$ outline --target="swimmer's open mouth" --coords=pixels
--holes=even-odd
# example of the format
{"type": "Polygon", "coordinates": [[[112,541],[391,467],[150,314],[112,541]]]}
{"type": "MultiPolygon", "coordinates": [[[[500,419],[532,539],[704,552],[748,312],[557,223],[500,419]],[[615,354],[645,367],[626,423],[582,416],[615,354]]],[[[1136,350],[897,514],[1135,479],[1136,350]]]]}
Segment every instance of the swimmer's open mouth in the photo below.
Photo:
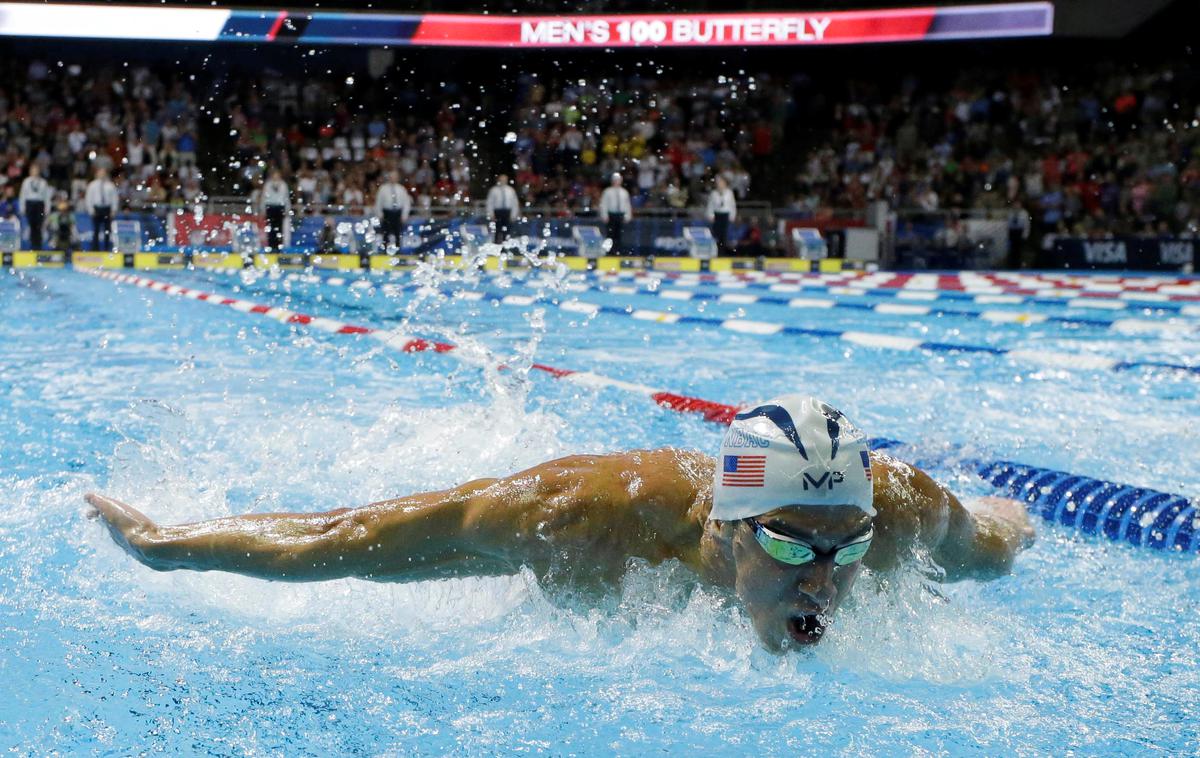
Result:
{"type": "Polygon", "coordinates": [[[789,618],[787,625],[789,635],[794,642],[804,645],[809,645],[818,643],[825,632],[826,622],[823,616],[817,614],[796,615],[789,618]]]}

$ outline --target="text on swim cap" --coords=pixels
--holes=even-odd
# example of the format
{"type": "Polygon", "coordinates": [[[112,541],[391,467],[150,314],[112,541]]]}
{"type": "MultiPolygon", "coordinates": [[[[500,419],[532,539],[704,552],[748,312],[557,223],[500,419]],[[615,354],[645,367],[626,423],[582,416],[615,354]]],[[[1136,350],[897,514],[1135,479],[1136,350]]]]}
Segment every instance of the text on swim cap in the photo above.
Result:
{"type": "Polygon", "coordinates": [[[749,434],[738,429],[731,429],[727,434],[725,442],[725,446],[731,448],[766,448],[770,446],[769,440],[749,434]]]}

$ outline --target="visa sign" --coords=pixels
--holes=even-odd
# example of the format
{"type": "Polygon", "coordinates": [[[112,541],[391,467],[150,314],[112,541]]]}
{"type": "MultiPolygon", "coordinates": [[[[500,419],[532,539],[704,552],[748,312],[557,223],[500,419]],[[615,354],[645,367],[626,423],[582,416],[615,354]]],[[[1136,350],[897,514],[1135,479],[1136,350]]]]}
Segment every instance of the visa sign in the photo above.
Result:
{"type": "Polygon", "coordinates": [[[1127,251],[1125,242],[1117,240],[1104,240],[1102,241],[1087,241],[1083,243],[1083,249],[1085,261],[1094,264],[1127,263],[1128,259],[1127,251]]]}
{"type": "Polygon", "coordinates": [[[1171,241],[1160,241],[1159,246],[1161,263],[1168,265],[1184,265],[1192,262],[1195,254],[1194,242],[1190,240],[1175,240],[1171,241]]]}

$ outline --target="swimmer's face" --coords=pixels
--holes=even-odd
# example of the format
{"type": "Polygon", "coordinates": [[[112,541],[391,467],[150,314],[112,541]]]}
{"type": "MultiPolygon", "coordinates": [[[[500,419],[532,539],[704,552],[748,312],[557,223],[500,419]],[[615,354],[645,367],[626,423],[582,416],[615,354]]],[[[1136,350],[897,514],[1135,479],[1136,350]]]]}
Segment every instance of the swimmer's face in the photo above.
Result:
{"type": "Polygon", "coordinates": [[[771,650],[814,644],[820,640],[827,624],[848,593],[861,568],[861,561],[838,567],[832,555],[837,548],[865,535],[871,528],[871,517],[855,506],[837,505],[777,509],[754,519],[760,524],[775,533],[804,541],[817,553],[813,561],[799,565],[789,565],[769,556],[755,538],[754,528],[746,522],[739,522],[734,526],[733,552],[735,567],[735,590],[763,643],[771,650]]]}

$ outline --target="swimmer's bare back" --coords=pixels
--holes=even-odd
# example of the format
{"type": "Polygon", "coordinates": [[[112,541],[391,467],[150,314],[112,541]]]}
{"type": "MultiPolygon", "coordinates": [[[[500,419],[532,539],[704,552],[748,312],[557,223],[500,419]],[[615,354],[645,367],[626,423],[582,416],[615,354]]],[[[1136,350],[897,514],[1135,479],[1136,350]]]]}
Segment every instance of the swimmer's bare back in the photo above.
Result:
{"type": "MultiPolygon", "coordinates": [[[[271,580],[314,581],[356,576],[386,582],[513,574],[528,565],[537,575],[587,583],[618,578],[632,557],[655,564],[675,558],[707,580],[720,583],[727,574],[713,545],[715,525],[708,520],[714,459],[698,452],[668,449],[565,457],[504,478],[474,480],[458,487],[321,513],[253,514],[179,525],[158,525],[128,504],[94,493],[86,497],[118,543],[142,563],[157,570],[227,571],[271,580]]],[[[874,570],[892,569],[917,546],[924,546],[952,580],[970,576],[985,578],[1007,573],[1017,552],[1033,539],[1024,507],[1012,500],[986,498],[973,513],[923,472],[887,456],[872,454],[876,510],[874,544],[863,563],[874,570]]]]}

